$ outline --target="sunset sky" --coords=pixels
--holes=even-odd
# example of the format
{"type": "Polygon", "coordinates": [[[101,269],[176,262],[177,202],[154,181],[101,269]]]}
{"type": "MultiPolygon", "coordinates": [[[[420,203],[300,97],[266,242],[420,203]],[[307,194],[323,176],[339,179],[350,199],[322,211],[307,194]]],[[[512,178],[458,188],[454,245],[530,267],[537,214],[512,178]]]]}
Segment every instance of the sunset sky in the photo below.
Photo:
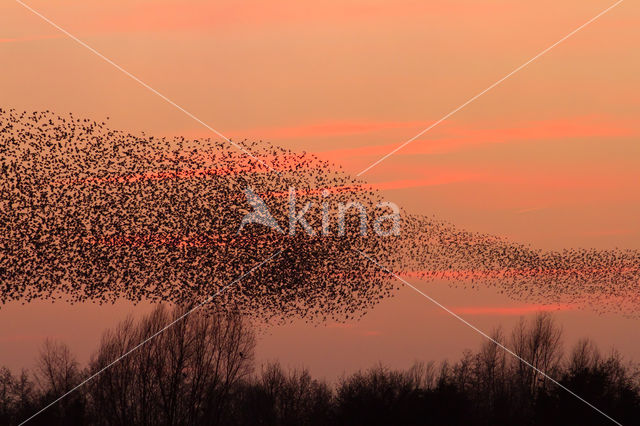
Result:
{"type": "MultiPolygon", "coordinates": [[[[67,0],[27,0],[28,5],[229,138],[262,140],[331,160],[355,175],[616,2],[599,0],[535,1],[335,1],[313,2],[288,1],[67,0]]],[[[577,247],[640,249],[640,5],[626,0],[362,176],[407,211],[445,219],[464,229],[497,235],[544,250],[577,247]]],[[[219,137],[13,0],[0,2],[0,107],[22,110],[49,110],[109,121],[110,127],[160,136],[219,137]]],[[[476,346],[483,338],[416,293],[404,288],[357,322],[273,325],[261,331],[257,350],[260,361],[277,358],[292,366],[308,365],[313,373],[331,378],[379,362],[406,368],[413,360],[457,357],[462,349],[476,346]]],[[[0,363],[15,368],[30,367],[38,347],[47,335],[63,340],[86,361],[104,330],[130,314],[150,311],[150,304],[72,305],[39,301],[25,305],[15,302],[0,306],[0,363]]],[[[540,306],[514,301],[489,288],[450,288],[446,282],[411,282],[486,332],[501,323],[507,329],[521,316],[541,310],[555,311],[570,343],[588,334],[604,348],[615,346],[626,356],[640,360],[639,320],[615,313],[599,314],[577,305],[540,306]]]]}

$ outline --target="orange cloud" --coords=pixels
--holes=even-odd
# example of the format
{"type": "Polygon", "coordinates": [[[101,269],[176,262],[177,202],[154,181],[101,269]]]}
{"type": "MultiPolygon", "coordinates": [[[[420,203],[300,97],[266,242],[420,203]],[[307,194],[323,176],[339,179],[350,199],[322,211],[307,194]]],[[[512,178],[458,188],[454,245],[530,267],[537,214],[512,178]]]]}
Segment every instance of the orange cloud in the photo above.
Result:
{"type": "Polygon", "coordinates": [[[534,304],[525,305],[506,307],[483,306],[454,307],[449,309],[458,315],[485,315],[508,316],[517,316],[540,312],[568,311],[577,309],[577,305],[567,304],[552,304],[550,305],[534,304]]]}
{"type": "MultiPolygon", "coordinates": [[[[426,137],[414,141],[393,155],[417,155],[440,154],[454,152],[481,145],[510,143],[526,141],[545,140],[566,140],[584,138],[597,138],[608,137],[615,138],[636,136],[640,134],[640,130],[637,125],[632,122],[624,120],[611,120],[600,117],[587,116],[562,119],[528,122],[516,127],[490,128],[483,128],[455,125],[451,123],[438,131],[444,131],[447,136],[434,138],[426,137]]],[[[333,158],[368,157],[378,157],[389,153],[405,141],[402,140],[392,144],[367,146],[320,152],[315,153],[323,157],[333,158]]],[[[415,122],[409,122],[405,127],[415,127],[415,122]]]]}
{"type": "Polygon", "coordinates": [[[403,189],[419,187],[435,186],[453,183],[472,181],[478,179],[481,175],[478,173],[472,173],[461,171],[460,172],[440,173],[429,178],[421,179],[412,179],[391,181],[375,183],[370,185],[372,188],[380,190],[386,190],[403,189]]]}
{"type": "MultiPolygon", "coordinates": [[[[472,270],[456,269],[429,269],[399,272],[398,275],[409,278],[428,279],[449,279],[462,280],[485,279],[499,279],[508,276],[518,275],[523,276],[561,276],[585,274],[595,274],[611,270],[611,268],[592,268],[584,267],[582,268],[547,268],[543,269],[529,268],[481,269],[472,270]]],[[[621,273],[633,272],[634,268],[624,267],[619,267],[615,269],[621,273]]]]}
{"type": "MultiPolygon", "coordinates": [[[[565,140],[591,138],[618,138],[640,136],[640,127],[634,121],[593,116],[581,116],[549,120],[531,121],[508,127],[487,127],[485,123],[467,124],[460,124],[453,121],[444,122],[429,132],[425,137],[415,140],[394,155],[416,155],[439,154],[453,152],[476,146],[542,140],[565,140]]],[[[381,145],[369,145],[342,149],[310,152],[322,157],[334,159],[358,157],[378,157],[388,153],[409,139],[413,135],[433,123],[428,121],[384,121],[336,120],[287,126],[258,127],[234,130],[226,132],[241,139],[261,139],[276,143],[280,140],[338,137],[388,132],[392,130],[407,129],[406,138],[402,138],[392,143],[381,145]]],[[[180,136],[195,138],[212,138],[211,132],[203,130],[187,130],[180,132],[180,136]]],[[[394,132],[393,138],[398,139],[397,132],[394,132]]]]}
{"type": "Polygon", "coordinates": [[[256,137],[276,140],[283,139],[328,137],[370,133],[396,129],[418,129],[431,123],[406,121],[359,121],[337,120],[293,126],[254,128],[242,131],[237,131],[234,133],[240,133],[245,137],[256,137]]]}
{"type": "MultiPolygon", "coordinates": [[[[305,139],[335,137],[381,132],[398,129],[407,129],[408,132],[417,131],[433,123],[422,121],[376,121],[354,120],[325,120],[320,122],[280,126],[254,127],[250,128],[230,130],[225,132],[229,135],[236,135],[235,139],[259,139],[273,141],[295,139],[305,139]]],[[[179,136],[194,138],[207,138],[212,137],[212,132],[203,129],[180,131],[179,136]]]]}
{"type": "MultiPolygon", "coordinates": [[[[467,173],[454,173],[448,174],[444,173],[430,178],[390,181],[367,184],[356,184],[345,186],[336,186],[312,189],[310,190],[296,190],[295,195],[318,195],[327,190],[330,194],[348,192],[355,192],[375,190],[386,190],[403,189],[421,187],[435,186],[466,181],[470,181],[478,178],[479,174],[467,173]]],[[[290,191],[285,191],[264,193],[258,193],[261,195],[267,195],[277,197],[288,197],[290,191]]]]}
{"type": "MultiPolygon", "coordinates": [[[[622,138],[640,135],[640,127],[632,121],[593,116],[582,116],[557,119],[526,122],[516,126],[504,127],[489,127],[485,124],[467,125],[459,124],[453,121],[445,122],[424,137],[414,141],[398,152],[394,156],[446,154],[487,145],[537,141],[561,140],[565,141],[592,138],[622,138]]],[[[229,132],[242,138],[268,140],[275,143],[282,140],[344,137],[352,135],[381,134],[388,134],[390,138],[394,138],[397,142],[381,145],[371,145],[322,151],[310,151],[319,157],[342,164],[346,159],[378,158],[387,154],[396,148],[413,134],[428,126],[431,122],[405,121],[378,121],[338,120],[288,126],[251,128],[229,132]],[[398,139],[397,132],[392,131],[406,128],[406,139],[398,139]]],[[[211,137],[210,133],[201,131],[186,131],[181,136],[200,137],[211,137]]]]}

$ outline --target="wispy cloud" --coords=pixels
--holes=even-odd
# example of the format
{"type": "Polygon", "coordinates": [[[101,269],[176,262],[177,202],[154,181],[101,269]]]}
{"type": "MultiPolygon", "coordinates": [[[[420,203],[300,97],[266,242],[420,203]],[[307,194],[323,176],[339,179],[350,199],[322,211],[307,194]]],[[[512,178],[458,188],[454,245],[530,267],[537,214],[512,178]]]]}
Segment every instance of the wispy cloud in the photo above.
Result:
{"type": "Polygon", "coordinates": [[[457,314],[464,315],[484,315],[507,316],[517,316],[540,312],[568,311],[577,309],[577,306],[572,304],[529,304],[531,305],[509,306],[466,306],[452,307],[451,310],[457,314]]]}
{"type": "MultiPolygon", "coordinates": [[[[528,122],[517,126],[488,128],[484,127],[460,124],[451,122],[437,133],[435,137],[417,140],[405,150],[396,154],[405,156],[442,154],[460,151],[485,145],[513,143],[528,141],[573,140],[591,138],[616,138],[636,136],[640,134],[640,127],[631,121],[589,116],[560,119],[528,122]]],[[[377,156],[394,148],[398,144],[387,144],[385,145],[372,145],[321,152],[317,152],[318,155],[336,158],[377,156]]],[[[407,127],[413,127],[414,123],[407,123],[407,127]]],[[[401,126],[396,123],[397,129],[401,126]]]]}

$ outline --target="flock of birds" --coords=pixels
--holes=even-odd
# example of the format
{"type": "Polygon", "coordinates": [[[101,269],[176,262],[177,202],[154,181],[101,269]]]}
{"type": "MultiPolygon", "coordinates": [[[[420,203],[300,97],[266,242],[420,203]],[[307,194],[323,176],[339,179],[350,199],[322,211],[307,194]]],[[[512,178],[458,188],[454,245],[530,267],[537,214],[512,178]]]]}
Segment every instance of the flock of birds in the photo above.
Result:
{"type": "MultiPolygon", "coordinates": [[[[292,152],[263,142],[242,142],[255,157],[246,156],[228,144],[207,139],[157,138],[110,129],[106,123],[46,111],[31,113],[0,109],[0,302],[52,299],[109,302],[122,298],[192,304],[218,293],[211,306],[238,309],[257,316],[344,319],[361,315],[402,284],[356,251],[364,252],[399,275],[430,280],[447,280],[454,285],[475,286],[492,285],[517,300],[590,304],[601,311],[622,309],[633,315],[640,303],[640,252],[633,250],[602,250],[570,249],[559,252],[541,251],[494,236],[468,232],[440,219],[401,213],[401,232],[396,236],[360,235],[358,211],[348,213],[345,235],[338,234],[335,220],[330,223],[328,234],[287,233],[288,189],[294,187],[299,210],[307,201],[317,206],[327,202],[334,217],[337,204],[358,201],[372,213],[382,197],[364,182],[309,154],[292,152]],[[243,218],[250,209],[245,193],[247,187],[260,196],[285,231],[281,233],[260,225],[248,224],[238,233],[243,218]],[[273,259],[255,268],[275,253],[273,259]]],[[[318,208],[305,216],[311,227],[320,231],[322,218],[318,208]]]]}

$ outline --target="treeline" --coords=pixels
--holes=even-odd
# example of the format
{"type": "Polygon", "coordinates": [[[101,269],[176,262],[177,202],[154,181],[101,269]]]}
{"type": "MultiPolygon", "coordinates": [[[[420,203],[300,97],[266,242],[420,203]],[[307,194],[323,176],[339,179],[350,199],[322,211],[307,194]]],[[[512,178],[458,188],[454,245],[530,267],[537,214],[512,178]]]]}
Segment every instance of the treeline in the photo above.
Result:
{"type": "Polygon", "coordinates": [[[562,348],[562,332],[549,314],[541,314],[527,322],[523,320],[508,334],[497,328],[492,338],[510,348],[530,365],[524,364],[489,340],[476,352],[466,351],[458,362],[418,363],[403,372],[379,366],[344,377],[333,386],[312,377],[306,369],[286,371],[277,363],[255,368],[254,363],[255,334],[239,314],[198,311],[179,320],[186,311],[180,308],[171,310],[161,306],[139,321],[127,320],[104,334],[100,345],[87,366],[82,369],[66,345],[48,340],[42,347],[35,370],[14,375],[6,368],[0,369],[0,425],[19,424],[94,374],[94,378],[32,419],[28,424],[41,425],[338,425],[565,425],[569,424],[594,425],[612,423],[606,417],[536,370],[544,371],[562,385],[622,424],[638,424],[640,417],[640,384],[637,367],[623,360],[614,350],[603,356],[592,341],[582,340],[566,354],[562,348]],[[153,336],[149,342],[136,349],[139,343],[153,336]],[[165,330],[165,326],[175,320],[175,324],[165,330]]]}

